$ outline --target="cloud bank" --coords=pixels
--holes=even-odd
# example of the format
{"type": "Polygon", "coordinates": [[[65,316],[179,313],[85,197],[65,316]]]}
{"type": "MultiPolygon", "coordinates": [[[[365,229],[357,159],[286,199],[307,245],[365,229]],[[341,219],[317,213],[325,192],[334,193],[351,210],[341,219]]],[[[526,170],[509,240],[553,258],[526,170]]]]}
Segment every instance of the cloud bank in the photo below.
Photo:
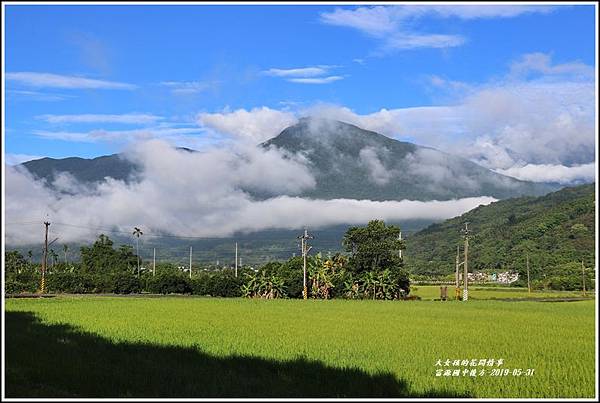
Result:
{"type": "Polygon", "coordinates": [[[52,191],[23,171],[15,167],[6,166],[6,243],[13,244],[39,243],[39,234],[21,223],[40,222],[47,217],[56,224],[52,232],[64,242],[91,240],[100,232],[96,228],[109,228],[129,232],[133,226],[138,226],[148,234],[173,234],[181,236],[225,237],[238,232],[249,232],[267,229],[293,229],[307,225],[314,228],[337,224],[363,224],[372,219],[400,220],[407,219],[442,219],[456,216],[481,204],[487,204],[495,200],[488,197],[481,197],[456,200],[424,202],[414,201],[326,200],[306,199],[293,195],[316,185],[301,156],[285,155],[276,150],[239,145],[233,151],[216,148],[196,153],[180,151],[161,141],[153,140],[136,144],[126,152],[127,158],[141,165],[143,174],[139,182],[127,184],[111,178],[93,188],[86,188],[67,175],[61,175],[53,182],[60,192],[52,191]],[[252,192],[260,193],[268,197],[254,198],[252,192]],[[288,196],[267,196],[285,192],[288,196]],[[58,225],[68,222],[69,226],[58,225]]]}

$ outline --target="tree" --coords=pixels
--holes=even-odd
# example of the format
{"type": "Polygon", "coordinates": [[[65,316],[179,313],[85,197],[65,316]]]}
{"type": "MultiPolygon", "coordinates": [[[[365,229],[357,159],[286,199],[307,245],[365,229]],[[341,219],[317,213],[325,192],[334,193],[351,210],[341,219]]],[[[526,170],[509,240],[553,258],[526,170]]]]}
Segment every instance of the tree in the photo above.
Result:
{"type": "Polygon", "coordinates": [[[394,298],[400,298],[408,294],[410,290],[409,274],[403,267],[403,262],[399,255],[398,251],[404,249],[404,241],[398,239],[399,227],[392,225],[386,225],[382,220],[373,220],[365,227],[350,227],[343,238],[343,245],[346,251],[351,253],[347,265],[343,260],[338,258],[338,263],[346,266],[349,270],[358,275],[358,285],[348,283],[345,287],[347,296],[354,296],[360,288],[366,297],[374,299],[379,298],[385,299],[394,298]]]}
{"type": "Polygon", "coordinates": [[[131,246],[123,245],[117,250],[114,249],[112,240],[102,233],[91,247],[85,246],[81,247],[81,263],[83,271],[97,274],[108,273],[129,273],[129,268],[136,265],[137,256],[132,251],[131,246]]]}
{"type": "Polygon", "coordinates": [[[136,253],[138,258],[137,259],[137,274],[139,278],[140,273],[140,269],[139,250],[139,237],[144,234],[143,233],[138,227],[134,227],[133,235],[136,236],[136,253]]]}
{"type": "Polygon", "coordinates": [[[346,252],[350,252],[349,266],[351,270],[357,273],[362,273],[367,271],[380,270],[402,266],[402,260],[398,255],[398,251],[404,248],[404,241],[398,240],[399,227],[392,225],[387,226],[382,220],[374,220],[369,222],[366,227],[350,227],[343,237],[342,243],[346,252]]]}

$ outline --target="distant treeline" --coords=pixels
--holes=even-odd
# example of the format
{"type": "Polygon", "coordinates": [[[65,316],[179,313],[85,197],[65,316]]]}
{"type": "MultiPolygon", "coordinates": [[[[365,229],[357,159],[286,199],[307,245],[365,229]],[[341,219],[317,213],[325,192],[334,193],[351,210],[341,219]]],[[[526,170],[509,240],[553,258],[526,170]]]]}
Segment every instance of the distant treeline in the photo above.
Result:
{"type": "MultiPolygon", "coordinates": [[[[132,247],[123,245],[115,249],[113,241],[105,235],[100,235],[93,245],[81,247],[79,262],[60,262],[54,257],[48,267],[45,277],[46,291],[54,293],[115,293],[124,294],[145,292],[166,294],[175,293],[230,297],[279,298],[283,297],[302,298],[304,291],[304,259],[300,256],[281,262],[270,262],[257,269],[241,266],[236,274],[232,268],[193,268],[191,275],[175,265],[168,263],[158,263],[155,272],[147,267],[138,269],[138,259],[132,247]]],[[[372,221],[365,227],[352,227],[347,230],[343,243],[347,253],[324,257],[320,253],[306,256],[306,297],[327,299],[337,297],[350,298],[391,299],[406,298],[410,291],[409,275],[398,255],[398,250],[403,248],[403,242],[397,239],[398,227],[379,221],[372,221]]],[[[41,274],[40,265],[16,251],[6,251],[6,293],[35,292],[40,290],[41,274]]]]}

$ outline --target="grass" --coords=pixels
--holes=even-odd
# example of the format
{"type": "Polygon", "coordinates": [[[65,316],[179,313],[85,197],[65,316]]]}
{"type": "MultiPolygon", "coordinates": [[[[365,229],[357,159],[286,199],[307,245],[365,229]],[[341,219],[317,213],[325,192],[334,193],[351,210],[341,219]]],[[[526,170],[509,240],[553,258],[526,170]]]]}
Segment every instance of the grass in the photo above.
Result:
{"type": "Polygon", "coordinates": [[[594,301],[556,303],[487,301],[474,300],[467,303],[423,301],[328,301],[219,299],[215,298],[168,298],[57,297],[45,299],[6,299],[6,392],[8,397],[51,396],[91,397],[303,397],[385,397],[446,396],[479,397],[594,397],[594,301]],[[503,368],[535,368],[534,376],[435,377],[436,360],[504,358],[503,368]]]}
{"type": "MultiPolygon", "coordinates": [[[[517,287],[488,287],[475,285],[469,287],[469,298],[478,300],[499,299],[527,299],[550,298],[577,298],[582,297],[582,291],[570,291],[534,290],[529,295],[527,288],[517,287]]],[[[410,295],[415,295],[420,297],[425,300],[440,299],[440,286],[432,285],[412,285],[410,295]]],[[[448,298],[454,298],[455,287],[452,285],[448,285],[448,298]]],[[[593,295],[593,293],[588,292],[587,296],[593,295]]]]}

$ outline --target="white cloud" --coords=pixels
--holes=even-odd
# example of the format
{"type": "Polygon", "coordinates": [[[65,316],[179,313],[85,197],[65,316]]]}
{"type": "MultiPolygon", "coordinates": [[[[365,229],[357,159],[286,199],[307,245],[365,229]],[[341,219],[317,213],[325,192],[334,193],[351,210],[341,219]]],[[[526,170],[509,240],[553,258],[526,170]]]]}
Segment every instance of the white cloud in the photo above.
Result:
{"type": "MultiPolygon", "coordinates": [[[[359,151],[359,158],[361,163],[368,169],[371,180],[375,183],[379,185],[383,185],[387,184],[392,177],[394,173],[385,168],[379,157],[377,153],[378,150],[372,147],[366,147],[359,151]]],[[[385,153],[390,151],[384,148],[381,152],[385,153]]]]}
{"type": "Polygon", "coordinates": [[[341,66],[331,65],[321,65],[309,67],[287,69],[273,68],[263,71],[263,74],[273,76],[285,78],[289,82],[307,84],[325,84],[344,79],[344,76],[334,75],[328,75],[330,70],[341,66]]]}
{"type": "MultiPolygon", "coordinates": [[[[374,202],[369,200],[311,200],[298,197],[293,194],[314,186],[315,182],[302,160],[290,155],[284,155],[273,149],[266,150],[253,146],[239,146],[232,150],[214,148],[198,153],[177,151],[163,142],[154,140],[137,144],[126,153],[129,158],[141,165],[143,173],[140,182],[127,184],[121,181],[110,179],[93,189],[78,186],[70,177],[59,178],[60,187],[78,191],[72,194],[53,193],[26,173],[11,167],[6,167],[6,215],[14,222],[31,222],[48,217],[55,224],[51,229],[53,236],[59,236],[62,242],[94,239],[100,231],[83,229],[79,227],[112,228],[129,232],[133,226],[140,226],[146,234],[164,233],[185,236],[229,236],[238,231],[255,231],[274,228],[291,229],[304,226],[319,227],[336,224],[363,224],[371,219],[380,218],[388,220],[420,219],[443,219],[458,215],[479,205],[493,202],[493,198],[485,197],[433,202],[405,201],[374,202]],[[247,193],[247,189],[277,194],[284,192],[289,195],[256,200],[247,193]],[[72,226],[62,226],[58,223],[66,223],[72,226]]],[[[6,229],[6,243],[19,244],[39,242],[39,236],[27,227],[7,224],[6,229]]]]}
{"type": "Polygon", "coordinates": [[[27,86],[42,88],[86,89],[111,89],[132,90],[137,87],[132,84],[117,82],[93,79],[75,76],[69,76],[47,73],[25,72],[12,72],[5,75],[6,80],[10,81],[14,81],[27,86]]]}
{"type": "Polygon", "coordinates": [[[277,135],[284,129],[292,124],[296,123],[297,119],[294,113],[272,109],[266,107],[249,109],[239,109],[232,112],[226,110],[221,113],[200,113],[198,116],[198,122],[202,127],[209,128],[223,134],[226,134],[238,139],[251,142],[256,144],[267,140],[277,135]]]}
{"type": "Polygon", "coordinates": [[[69,115],[58,115],[48,114],[35,117],[50,123],[110,123],[133,124],[147,124],[156,122],[164,119],[163,117],[150,114],[129,113],[131,114],[91,114],[69,115]]]}
{"type": "Polygon", "coordinates": [[[563,184],[571,184],[579,182],[594,182],[596,178],[596,173],[597,169],[595,163],[571,166],[547,164],[527,164],[523,166],[514,166],[507,169],[496,169],[495,171],[502,174],[524,180],[536,182],[557,182],[563,184]]]}
{"type": "Polygon", "coordinates": [[[311,84],[325,84],[333,82],[340,80],[341,80],[345,77],[339,76],[326,76],[328,77],[308,78],[292,78],[287,80],[287,81],[296,83],[311,84]]]}
{"type": "Polygon", "coordinates": [[[83,132],[61,131],[35,130],[32,133],[37,136],[49,139],[77,142],[95,143],[100,142],[106,142],[127,143],[135,141],[147,140],[159,138],[181,146],[191,146],[189,145],[201,146],[206,142],[201,140],[206,134],[202,128],[196,127],[173,127],[158,126],[145,128],[125,130],[113,130],[97,129],[83,132]]]}
{"type": "Polygon", "coordinates": [[[330,66],[313,66],[315,67],[293,68],[289,69],[271,68],[267,70],[263,71],[263,74],[280,77],[312,77],[324,75],[330,70],[330,66]]]}
{"type": "Polygon", "coordinates": [[[459,46],[465,43],[466,39],[464,37],[457,35],[431,34],[406,34],[402,33],[393,35],[388,38],[384,46],[385,49],[395,49],[404,50],[418,48],[445,48],[459,46]]]}
{"type": "Polygon", "coordinates": [[[383,50],[423,48],[444,48],[462,45],[466,39],[458,35],[438,34],[418,32],[418,21],[424,17],[441,18],[456,18],[464,20],[487,18],[509,18],[528,13],[548,13],[555,8],[544,6],[500,5],[401,5],[399,6],[362,6],[351,9],[337,7],[334,11],[321,13],[320,17],[322,22],[326,24],[352,28],[378,39],[383,43],[383,50]]]}
{"type": "Polygon", "coordinates": [[[75,98],[74,96],[70,95],[55,93],[47,93],[38,91],[20,90],[10,89],[6,91],[7,99],[23,100],[44,101],[48,102],[61,101],[73,98],[75,98]]]}
{"type": "Polygon", "coordinates": [[[39,159],[44,158],[41,156],[25,154],[19,154],[7,153],[9,154],[5,154],[5,161],[7,165],[17,165],[27,161],[39,159]]]}
{"type": "Polygon", "coordinates": [[[537,52],[523,55],[519,60],[512,63],[510,67],[510,76],[513,78],[522,78],[531,73],[539,73],[548,76],[567,75],[573,78],[579,78],[592,80],[594,76],[594,68],[581,62],[574,62],[552,65],[551,55],[537,52]]]}
{"type": "Polygon", "coordinates": [[[160,83],[160,85],[170,88],[172,93],[176,95],[191,95],[200,93],[214,88],[220,83],[217,81],[165,81],[160,83]]]}

